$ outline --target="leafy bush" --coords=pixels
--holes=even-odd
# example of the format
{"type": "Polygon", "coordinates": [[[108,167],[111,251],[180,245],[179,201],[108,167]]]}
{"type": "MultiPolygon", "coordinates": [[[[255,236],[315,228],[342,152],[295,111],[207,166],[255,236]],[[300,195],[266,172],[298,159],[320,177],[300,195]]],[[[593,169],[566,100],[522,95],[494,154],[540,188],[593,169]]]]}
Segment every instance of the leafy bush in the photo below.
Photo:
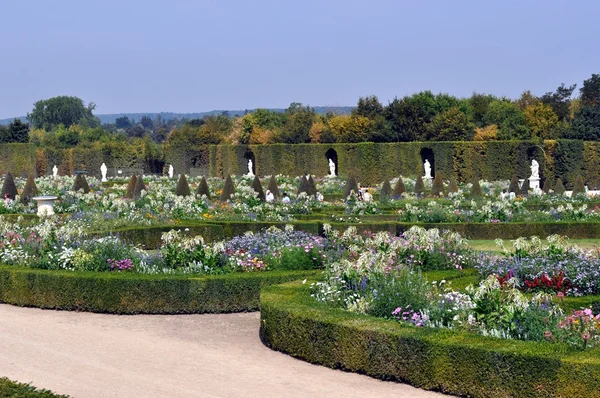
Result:
{"type": "Polygon", "coordinates": [[[181,174],[176,186],[175,193],[178,196],[188,196],[191,194],[190,190],[189,185],[185,176],[185,174],[181,174]]]}

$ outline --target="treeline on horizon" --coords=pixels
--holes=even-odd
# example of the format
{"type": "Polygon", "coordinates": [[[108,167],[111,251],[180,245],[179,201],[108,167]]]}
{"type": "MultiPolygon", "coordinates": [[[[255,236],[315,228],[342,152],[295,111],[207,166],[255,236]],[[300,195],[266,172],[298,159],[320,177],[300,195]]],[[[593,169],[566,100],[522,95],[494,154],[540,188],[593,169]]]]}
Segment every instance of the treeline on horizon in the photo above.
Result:
{"type": "Polygon", "coordinates": [[[213,144],[330,143],[435,141],[457,141],[575,139],[594,141],[600,139],[600,74],[594,74],[577,90],[577,84],[561,86],[538,97],[526,89],[517,100],[474,92],[469,98],[459,98],[448,94],[425,91],[401,98],[396,98],[384,106],[376,96],[361,97],[349,114],[330,112],[320,114],[312,107],[294,102],[285,110],[258,109],[234,115],[224,112],[192,119],[164,118],[159,114],[154,118],[143,116],[137,121],[125,116],[117,117],[114,123],[102,123],[93,113],[96,104],[90,103],[86,106],[80,98],[62,96],[36,102],[33,109],[27,116],[28,124],[16,119],[7,126],[0,126],[0,142],[28,142],[45,147],[66,148],[100,142],[143,140],[149,144],[164,144],[192,148],[213,144]]]}

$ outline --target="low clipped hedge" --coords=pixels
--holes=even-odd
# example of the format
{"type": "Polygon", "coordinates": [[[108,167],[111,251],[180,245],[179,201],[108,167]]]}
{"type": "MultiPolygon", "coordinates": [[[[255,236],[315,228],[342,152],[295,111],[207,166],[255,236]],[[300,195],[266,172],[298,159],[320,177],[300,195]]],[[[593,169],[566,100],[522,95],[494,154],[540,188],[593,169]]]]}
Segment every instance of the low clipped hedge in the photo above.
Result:
{"type": "Polygon", "coordinates": [[[236,273],[214,276],[187,276],[147,275],[131,273],[110,273],[39,270],[28,268],[0,265],[0,302],[14,305],[65,310],[75,310],[106,313],[125,314],[173,314],[196,313],[219,313],[253,311],[259,309],[259,296],[261,288],[268,285],[282,283],[315,275],[315,271],[273,271],[246,273],[236,273]]]}
{"type": "Polygon", "coordinates": [[[9,398],[70,398],[66,395],[59,395],[44,389],[39,389],[29,384],[14,382],[4,377],[0,379],[0,397],[9,398]]]}
{"type": "Polygon", "coordinates": [[[546,397],[550,396],[571,397],[600,397],[600,348],[583,352],[562,345],[498,339],[444,329],[418,328],[370,316],[351,313],[315,302],[310,296],[308,285],[293,282],[263,289],[261,296],[261,337],[267,346],[313,363],[365,374],[381,379],[407,382],[419,388],[442,391],[446,393],[476,397],[546,397]]]}

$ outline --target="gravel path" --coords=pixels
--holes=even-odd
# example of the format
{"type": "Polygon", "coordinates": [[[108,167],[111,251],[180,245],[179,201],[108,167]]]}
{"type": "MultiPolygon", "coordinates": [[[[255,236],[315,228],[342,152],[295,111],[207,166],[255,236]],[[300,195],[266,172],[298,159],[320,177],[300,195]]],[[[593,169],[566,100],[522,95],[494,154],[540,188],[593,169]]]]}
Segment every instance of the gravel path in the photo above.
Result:
{"type": "Polygon", "coordinates": [[[0,375],[22,382],[32,382],[35,386],[75,397],[337,397],[441,397],[442,395],[417,389],[407,385],[381,381],[361,375],[334,370],[306,363],[269,349],[259,341],[259,313],[251,313],[215,315],[150,316],[146,315],[124,316],[54,311],[17,307],[0,304],[0,375]]]}

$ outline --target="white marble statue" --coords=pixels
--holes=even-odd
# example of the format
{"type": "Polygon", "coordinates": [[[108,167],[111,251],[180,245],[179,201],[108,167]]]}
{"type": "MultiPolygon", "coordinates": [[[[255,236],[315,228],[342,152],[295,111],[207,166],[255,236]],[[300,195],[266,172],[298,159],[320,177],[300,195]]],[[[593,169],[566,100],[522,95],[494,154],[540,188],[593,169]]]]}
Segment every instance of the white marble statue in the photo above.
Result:
{"type": "Polygon", "coordinates": [[[534,159],[533,158],[531,165],[531,178],[539,178],[539,163],[534,159]]]}
{"type": "Polygon", "coordinates": [[[168,175],[171,180],[173,177],[174,172],[174,168],[173,167],[171,163],[168,169],[168,175]]]}
{"type": "Polygon", "coordinates": [[[330,177],[334,177],[336,176],[335,165],[335,164],[331,158],[329,160],[328,158],[329,165],[329,169],[330,173],[329,175],[330,177]]]}
{"type": "Polygon", "coordinates": [[[248,159],[248,176],[252,177],[254,176],[253,167],[253,163],[251,159],[248,159]]]}
{"type": "Polygon", "coordinates": [[[102,163],[101,167],[100,168],[102,177],[101,182],[106,182],[108,181],[106,177],[108,169],[105,163],[102,163]]]}
{"type": "Polygon", "coordinates": [[[52,169],[52,173],[53,179],[56,179],[58,175],[58,169],[56,165],[54,165],[52,169]]]}
{"type": "Polygon", "coordinates": [[[431,170],[431,165],[427,159],[426,159],[424,163],[425,176],[423,177],[430,179],[432,179],[431,170]]]}

